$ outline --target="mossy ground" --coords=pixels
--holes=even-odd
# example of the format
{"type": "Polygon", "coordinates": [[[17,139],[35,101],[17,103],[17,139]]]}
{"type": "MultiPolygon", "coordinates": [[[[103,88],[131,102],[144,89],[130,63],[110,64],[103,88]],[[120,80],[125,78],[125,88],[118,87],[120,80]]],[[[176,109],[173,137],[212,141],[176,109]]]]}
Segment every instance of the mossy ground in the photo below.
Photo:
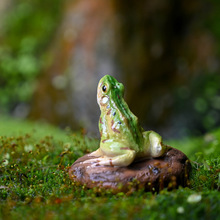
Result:
{"type": "Polygon", "coordinates": [[[85,154],[98,148],[98,140],[87,137],[83,131],[74,133],[69,130],[63,131],[45,124],[25,122],[14,120],[7,118],[0,118],[0,219],[218,219],[219,215],[220,199],[219,189],[220,187],[220,129],[199,138],[194,138],[178,141],[169,141],[169,144],[182,150],[190,159],[193,167],[190,179],[190,184],[188,188],[181,188],[171,191],[163,190],[159,194],[141,191],[125,194],[123,193],[113,194],[107,191],[100,191],[97,189],[87,189],[83,186],[79,186],[71,182],[68,176],[68,168],[76,159],[85,154]]]}

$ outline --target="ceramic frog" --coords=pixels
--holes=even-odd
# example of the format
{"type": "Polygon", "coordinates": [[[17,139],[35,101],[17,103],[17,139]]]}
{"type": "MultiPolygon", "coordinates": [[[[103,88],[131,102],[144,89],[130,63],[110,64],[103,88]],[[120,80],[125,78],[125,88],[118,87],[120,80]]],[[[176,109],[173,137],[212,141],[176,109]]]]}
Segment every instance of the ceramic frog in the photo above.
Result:
{"type": "Polygon", "coordinates": [[[97,101],[101,111],[101,115],[99,121],[99,129],[101,138],[99,149],[89,155],[92,156],[98,156],[98,158],[87,160],[87,163],[92,162],[93,166],[102,165],[119,166],[121,167],[130,165],[135,160],[140,160],[141,158],[152,157],[161,157],[166,151],[166,146],[162,143],[162,139],[160,135],[153,131],[144,131],[139,124],[138,119],[130,110],[123,97],[124,95],[124,88],[123,84],[118,82],[115,78],[109,75],[105,75],[98,83],[97,92],[97,101]]]}

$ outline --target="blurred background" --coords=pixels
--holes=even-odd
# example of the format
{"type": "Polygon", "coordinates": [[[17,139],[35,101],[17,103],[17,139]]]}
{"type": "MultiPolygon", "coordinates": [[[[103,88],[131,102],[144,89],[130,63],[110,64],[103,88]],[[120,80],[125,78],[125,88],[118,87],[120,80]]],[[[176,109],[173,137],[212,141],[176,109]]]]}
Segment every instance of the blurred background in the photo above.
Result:
{"type": "Polygon", "coordinates": [[[125,85],[125,99],[133,113],[138,117],[141,124],[146,130],[152,129],[160,133],[166,138],[177,138],[192,135],[200,135],[220,126],[220,12],[220,1],[216,0],[178,0],[141,0],[137,1],[107,0],[43,0],[0,0],[0,114],[25,119],[45,121],[62,128],[69,127],[74,130],[84,128],[89,134],[98,135],[98,118],[100,113],[96,100],[96,89],[99,79],[106,74],[112,75],[125,85]]]}

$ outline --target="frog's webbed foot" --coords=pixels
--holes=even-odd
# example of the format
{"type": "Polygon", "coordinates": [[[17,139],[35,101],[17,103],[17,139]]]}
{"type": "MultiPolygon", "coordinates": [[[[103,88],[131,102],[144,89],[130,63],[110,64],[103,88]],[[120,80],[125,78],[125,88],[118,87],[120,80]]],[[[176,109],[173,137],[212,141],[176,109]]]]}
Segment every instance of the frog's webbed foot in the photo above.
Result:
{"type": "Polygon", "coordinates": [[[102,156],[102,157],[90,159],[83,162],[84,163],[91,163],[91,167],[102,166],[115,166],[124,167],[130,165],[133,161],[135,157],[135,151],[131,150],[126,150],[126,152],[124,154],[118,155],[114,157],[102,156]]]}
{"type": "Polygon", "coordinates": [[[94,167],[99,166],[100,159],[101,160],[103,160],[101,159],[105,157],[98,157],[98,158],[89,159],[84,161],[84,162],[81,163],[86,164],[91,164],[90,167],[94,167]]]}

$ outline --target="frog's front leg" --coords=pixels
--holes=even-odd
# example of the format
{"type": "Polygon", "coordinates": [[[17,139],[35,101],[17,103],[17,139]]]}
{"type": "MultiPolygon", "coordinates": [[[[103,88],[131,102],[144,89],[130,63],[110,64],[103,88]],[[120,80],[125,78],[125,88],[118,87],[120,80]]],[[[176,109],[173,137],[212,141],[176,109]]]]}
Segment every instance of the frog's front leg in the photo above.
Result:
{"type": "Polygon", "coordinates": [[[103,154],[100,148],[99,148],[95,151],[90,153],[89,156],[93,156],[98,157],[103,156],[103,154]]]}
{"type": "Polygon", "coordinates": [[[117,166],[124,167],[129,165],[134,161],[135,155],[135,151],[133,150],[125,150],[125,152],[123,152],[123,154],[115,156],[116,157],[108,157],[100,158],[100,161],[97,163],[100,165],[104,165],[117,166]]]}
{"type": "Polygon", "coordinates": [[[96,158],[84,161],[83,163],[92,163],[92,167],[101,165],[108,166],[118,166],[122,167],[130,165],[134,160],[136,155],[135,151],[128,148],[124,147],[125,148],[120,150],[120,154],[115,156],[107,156],[105,155],[98,158],[96,158]]]}

